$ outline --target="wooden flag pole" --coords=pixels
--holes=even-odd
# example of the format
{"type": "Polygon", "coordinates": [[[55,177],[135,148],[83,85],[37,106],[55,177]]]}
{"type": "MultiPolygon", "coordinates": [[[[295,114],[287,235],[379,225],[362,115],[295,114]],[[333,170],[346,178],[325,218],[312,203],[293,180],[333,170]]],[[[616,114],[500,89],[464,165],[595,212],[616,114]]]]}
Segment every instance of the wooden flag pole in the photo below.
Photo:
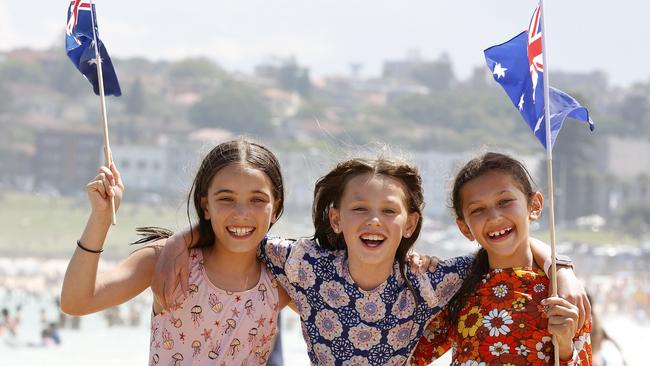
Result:
{"type": "MultiPolygon", "coordinates": [[[[555,215],[554,200],[553,179],[552,148],[549,92],[549,66],[547,62],[546,36],[545,19],[543,0],[539,0],[542,34],[543,79],[544,84],[543,88],[544,98],[544,109],[547,161],[547,172],[548,198],[550,214],[549,222],[551,242],[551,292],[554,297],[558,297],[557,284],[556,251],[555,215]]],[[[553,336],[554,354],[554,365],[560,365],[559,354],[559,345],[556,336],[553,336]]]]}
{"type": "MultiPolygon", "coordinates": [[[[110,166],[113,162],[109,139],[107,115],[102,68],[102,62],[97,41],[94,6],[92,0],[91,1],[91,10],[92,12],[91,17],[93,32],[93,41],[95,52],[95,59],[97,68],[100,102],[100,109],[102,117],[103,126],[104,148],[104,163],[106,167],[110,169],[110,166]]],[[[111,224],[116,225],[116,217],[114,196],[111,196],[110,204],[112,216],[111,224]]]]}

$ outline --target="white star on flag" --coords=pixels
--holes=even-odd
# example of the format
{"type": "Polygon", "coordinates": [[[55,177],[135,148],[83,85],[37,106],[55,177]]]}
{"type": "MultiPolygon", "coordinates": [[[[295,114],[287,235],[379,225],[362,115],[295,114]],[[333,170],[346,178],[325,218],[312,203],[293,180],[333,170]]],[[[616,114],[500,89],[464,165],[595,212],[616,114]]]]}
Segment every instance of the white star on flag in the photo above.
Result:
{"type": "Polygon", "coordinates": [[[500,63],[496,63],[493,70],[493,74],[497,76],[497,80],[498,79],[502,77],[505,77],[505,71],[509,69],[505,68],[503,68],[500,63]]]}
{"type": "Polygon", "coordinates": [[[520,100],[518,104],[518,108],[520,111],[523,110],[524,100],[524,94],[522,93],[520,100]]]}
{"type": "MultiPolygon", "coordinates": [[[[97,58],[91,58],[93,59],[89,59],[88,62],[89,65],[96,65],[97,63],[97,58]]],[[[101,57],[98,57],[101,63],[102,60],[101,57]]]]}

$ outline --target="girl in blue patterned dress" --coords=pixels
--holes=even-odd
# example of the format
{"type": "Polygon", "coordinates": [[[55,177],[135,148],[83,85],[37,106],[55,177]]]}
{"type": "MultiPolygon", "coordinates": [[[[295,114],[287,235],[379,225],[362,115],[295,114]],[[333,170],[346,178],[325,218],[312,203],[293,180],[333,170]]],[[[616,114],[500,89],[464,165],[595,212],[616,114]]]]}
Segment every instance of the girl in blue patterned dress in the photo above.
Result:
{"type": "MultiPolygon", "coordinates": [[[[289,240],[268,237],[261,243],[259,257],[267,265],[294,302],[301,319],[303,334],[312,364],[322,365],[401,365],[406,362],[427,322],[442,309],[459,288],[472,262],[472,257],[458,257],[439,262],[436,267],[421,274],[408,271],[407,254],[416,241],[421,229],[424,202],[421,178],[416,168],[408,164],[385,159],[352,159],[341,163],[316,182],[312,212],[316,235],[312,239],[289,240]]],[[[166,246],[167,258],[173,258],[184,252],[185,240],[176,236],[166,246]]]]}
{"type": "Polygon", "coordinates": [[[401,365],[405,363],[427,321],[442,308],[457,290],[471,263],[470,258],[460,257],[440,262],[434,271],[418,274],[407,271],[407,254],[416,241],[421,229],[424,201],[420,175],[415,167],[406,164],[383,159],[375,160],[353,159],[341,163],[316,183],[313,207],[315,234],[313,239],[293,241],[269,239],[262,246],[261,256],[295,303],[301,317],[304,336],[312,363],[323,365],[401,365]]]}

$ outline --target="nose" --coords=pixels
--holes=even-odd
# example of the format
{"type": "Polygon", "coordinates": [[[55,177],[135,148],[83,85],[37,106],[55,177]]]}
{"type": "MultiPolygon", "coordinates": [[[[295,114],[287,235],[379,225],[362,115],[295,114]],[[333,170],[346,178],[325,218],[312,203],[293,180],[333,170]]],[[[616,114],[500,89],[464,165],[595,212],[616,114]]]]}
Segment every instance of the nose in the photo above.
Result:
{"type": "Polygon", "coordinates": [[[488,219],[490,220],[497,221],[501,218],[500,211],[499,209],[494,207],[489,209],[488,210],[488,219]]]}
{"type": "Polygon", "coordinates": [[[378,226],[380,225],[380,221],[379,216],[378,214],[374,212],[370,212],[367,220],[366,223],[367,226],[378,226]]]}
{"type": "Polygon", "coordinates": [[[247,213],[248,209],[248,207],[246,204],[242,203],[239,203],[235,206],[234,213],[235,218],[245,217],[247,213]]]}

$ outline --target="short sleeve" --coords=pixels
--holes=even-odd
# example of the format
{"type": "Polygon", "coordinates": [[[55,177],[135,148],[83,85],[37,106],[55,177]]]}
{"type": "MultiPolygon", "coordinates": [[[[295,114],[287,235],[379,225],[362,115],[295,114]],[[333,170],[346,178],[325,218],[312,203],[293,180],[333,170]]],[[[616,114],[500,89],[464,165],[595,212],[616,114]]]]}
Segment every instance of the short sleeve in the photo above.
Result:
{"type": "Polygon", "coordinates": [[[294,241],[294,240],[283,239],[278,237],[267,237],[260,243],[260,247],[258,255],[259,259],[267,265],[272,274],[276,276],[284,273],[284,269],[288,258],[291,253],[294,241]]]}
{"type": "Polygon", "coordinates": [[[417,286],[419,287],[421,296],[428,306],[432,308],[443,308],[460,288],[463,281],[469,273],[474,257],[470,256],[461,256],[444,260],[438,263],[433,271],[428,271],[424,274],[419,274],[415,275],[417,286]]]}

